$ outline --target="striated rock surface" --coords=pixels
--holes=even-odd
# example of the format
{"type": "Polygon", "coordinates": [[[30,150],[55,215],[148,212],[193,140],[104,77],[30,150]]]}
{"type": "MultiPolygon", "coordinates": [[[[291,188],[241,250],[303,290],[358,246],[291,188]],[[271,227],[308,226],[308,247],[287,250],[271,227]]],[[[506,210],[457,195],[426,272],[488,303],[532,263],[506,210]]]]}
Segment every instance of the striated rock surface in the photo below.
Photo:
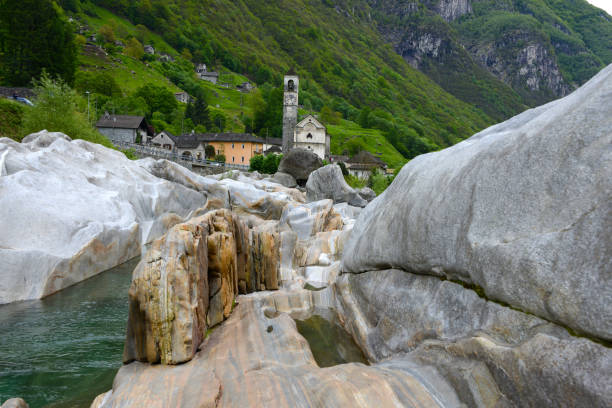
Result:
{"type": "Polygon", "coordinates": [[[112,391],[97,398],[96,408],[121,407],[280,407],[346,406],[355,407],[390,406],[417,407],[447,407],[460,406],[453,389],[440,377],[419,375],[410,367],[395,368],[381,365],[368,366],[358,363],[345,364],[327,368],[318,368],[306,340],[298,333],[294,320],[283,312],[302,314],[315,306],[312,292],[302,291],[303,296],[290,299],[283,293],[239,297],[239,303],[230,318],[210,334],[192,361],[178,366],[150,365],[136,362],[122,367],[115,379],[112,391]]]}
{"type": "Polygon", "coordinates": [[[571,336],[565,329],[539,318],[481,298],[477,293],[458,284],[431,276],[416,275],[397,270],[387,270],[342,275],[337,282],[339,313],[346,326],[371,361],[395,360],[394,366],[414,365],[435,367],[438,373],[452,383],[462,402],[469,406],[493,406],[502,402],[511,406],[609,406],[612,401],[612,381],[607,374],[612,368],[612,350],[590,340],[571,336]]]}
{"type": "Polygon", "coordinates": [[[278,270],[279,260],[277,232],[256,229],[251,232],[245,223],[232,213],[225,209],[213,211],[175,226],[165,235],[154,243],[134,272],[129,294],[130,308],[124,356],[125,363],[135,360],[153,363],[176,364],[191,360],[205,336],[207,329],[220,323],[229,317],[240,289],[243,293],[266,289],[278,289],[278,270]]]}
{"type": "Polygon", "coordinates": [[[367,187],[363,187],[363,188],[356,190],[361,197],[362,198],[368,202],[372,201],[376,198],[376,194],[371,188],[367,187]]]}
{"type": "Polygon", "coordinates": [[[361,272],[397,267],[413,273],[436,275],[480,286],[487,298],[502,302],[545,319],[566,325],[577,331],[606,340],[612,340],[612,243],[612,213],[609,208],[612,191],[612,65],[577,91],[565,98],[526,112],[504,123],[494,126],[451,148],[416,158],[407,165],[386,192],[363,211],[348,242],[343,261],[346,272],[361,272]]]}
{"type": "Polygon", "coordinates": [[[336,203],[347,202],[350,206],[363,207],[367,206],[367,201],[356,191],[347,184],[343,177],[342,172],[339,166],[335,164],[331,164],[313,171],[310,175],[306,184],[307,201],[317,201],[325,199],[331,199],[336,203]]]}
{"type": "Polygon", "coordinates": [[[66,135],[43,131],[26,137],[21,144],[5,137],[0,140],[0,304],[44,297],[124,262],[140,254],[141,245],[158,237],[171,226],[182,221],[196,209],[205,205],[207,199],[202,193],[154,176],[119,152],[81,140],[72,141],[66,135]]]}
{"type": "Polygon", "coordinates": [[[298,184],[304,186],[311,173],[323,165],[322,160],[313,152],[305,149],[295,148],[286,153],[279,164],[278,172],[289,174],[295,179],[298,184]]]}
{"type": "Polygon", "coordinates": [[[336,283],[340,319],[371,359],[389,367],[431,367],[452,385],[462,403],[468,406],[585,406],[606,407],[612,405],[612,353],[610,349],[612,309],[612,217],[612,65],[580,89],[565,98],[524,113],[508,121],[492,127],[449,149],[418,157],[405,166],[389,189],[362,211],[345,246],[342,260],[344,271],[336,283]]]}

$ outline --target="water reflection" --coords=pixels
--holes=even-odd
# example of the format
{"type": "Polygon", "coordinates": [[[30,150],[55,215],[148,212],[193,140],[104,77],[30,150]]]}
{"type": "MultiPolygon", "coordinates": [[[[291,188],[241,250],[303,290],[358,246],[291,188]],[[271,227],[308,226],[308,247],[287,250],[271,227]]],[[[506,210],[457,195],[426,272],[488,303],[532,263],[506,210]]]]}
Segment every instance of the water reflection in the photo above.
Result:
{"type": "Polygon", "coordinates": [[[304,320],[295,320],[299,332],[308,342],[314,357],[319,367],[329,367],[350,362],[354,362],[368,364],[367,360],[360,349],[349,334],[342,328],[336,320],[334,310],[318,310],[317,313],[304,320]]]}

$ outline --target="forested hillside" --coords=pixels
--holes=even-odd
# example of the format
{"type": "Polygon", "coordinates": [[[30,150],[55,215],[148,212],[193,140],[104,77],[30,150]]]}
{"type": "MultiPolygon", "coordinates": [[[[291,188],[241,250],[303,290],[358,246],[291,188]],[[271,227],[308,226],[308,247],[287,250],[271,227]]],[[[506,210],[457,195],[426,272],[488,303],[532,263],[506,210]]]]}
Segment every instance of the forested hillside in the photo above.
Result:
{"type": "MultiPolygon", "coordinates": [[[[419,154],[452,145],[487,126],[544,101],[566,94],[612,60],[612,26],[608,15],[580,0],[571,3],[553,0],[297,0],[293,1],[223,0],[58,0],[63,18],[72,28],[78,56],[76,73],[61,75],[82,95],[91,90],[94,116],[106,110],[127,114],[144,114],[158,130],[167,129],[177,133],[189,131],[252,131],[260,135],[281,136],[282,75],[293,67],[301,77],[300,114],[315,113],[327,124],[333,139],[333,154],[366,148],[396,165],[419,154]],[[220,82],[228,84],[229,89],[195,79],[194,66],[200,62],[221,73],[220,82]],[[173,93],[184,89],[199,102],[185,106],[170,99],[173,93]],[[236,85],[248,80],[258,87],[248,95],[236,91],[236,85]],[[144,54],[143,45],[153,45],[156,55],[144,54]]],[[[27,8],[17,8],[6,17],[18,21],[27,8]]],[[[8,70],[0,71],[0,82],[13,86],[8,70]]],[[[0,66],[6,59],[6,41],[0,44],[0,66]]],[[[0,37],[10,38],[10,31],[0,28],[0,37]]]]}
{"type": "MultiPolygon", "coordinates": [[[[379,129],[404,157],[409,158],[417,154],[453,144],[492,123],[492,119],[478,109],[451,96],[427,77],[411,67],[386,44],[372,25],[361,17],[340,13],[326,1],[285,1],[263,2],[252,0],[241,1],[161,0],[128,1],[98,0],[82,3],[77,0],[63,0],[62,5],[68,14],[82,15],[83,20],[95,20],[104,17],[93,4],[106,8],[117,16],[124,17],[140,30],[147,30],[151,35],[141,35],[141,39],[164,51],[166,44],[177,54],[192,63],[205,63],[211,68],[221,71],[226,70],[245,75],[263,89],[279,87],[283,73],[294,67],[301,78],[300,102],[304,109],[318,112],[327,105],[346,119],[359,122],[363,127],[379,129]]],[[[188,81],[186,68],[177,63],[162,67],[166,75],[183,89],[188,81]]],[[[130,36],[139,34],[114,29],[115,37],[121,37],[126,44],[130,36]]],[[[267,130],[275,135],[278,131],[267,126],[267,130]]],[[[263,96],[275,97],[271,91],[263,96]]],[[[255,131],[262,129],[255,124],[255,131]]]]}

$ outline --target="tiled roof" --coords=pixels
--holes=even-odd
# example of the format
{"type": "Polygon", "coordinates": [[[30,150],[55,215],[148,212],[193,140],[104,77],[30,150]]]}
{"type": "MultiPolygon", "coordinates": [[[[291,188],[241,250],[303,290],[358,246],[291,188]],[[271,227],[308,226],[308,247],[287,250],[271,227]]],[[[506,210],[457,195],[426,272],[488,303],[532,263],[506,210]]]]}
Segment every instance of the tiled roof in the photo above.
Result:
{"type": "Polygon", "coordinates": [[[283,141],[279,138],[270,138],[266,139],[255,136],[251,134],[243,133],[205,133],[203,134],[185,134],[174,139],[177,147],[182,148],[196,148],[201,143],[222,142],[245,143],[251,142],[252,143],[257,143],[275,145],[281,145],[283,141]]]}
{"type": "Polygon", "coordinates": [[[110,115],[104,114],[96,124],[96,127],[105,128],[139,129],[144,119],[144,116],[117,115],[110,115]]]}
{"type": "Polygon", "coordinates": [[[385,166],[386,164],[379,158],[366,151],[361,151],[356,155],[352,157],[345,162],[348,164],[368,164],[385,166]]]}

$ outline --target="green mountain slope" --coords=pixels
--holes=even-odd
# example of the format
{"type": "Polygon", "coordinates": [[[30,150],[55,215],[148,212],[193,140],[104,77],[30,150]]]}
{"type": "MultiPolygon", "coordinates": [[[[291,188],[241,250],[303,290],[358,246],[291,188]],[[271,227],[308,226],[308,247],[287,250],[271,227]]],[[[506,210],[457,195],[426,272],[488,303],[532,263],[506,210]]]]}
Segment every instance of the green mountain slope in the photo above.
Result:
{"type": "MultiPolygon", "coordinates": [[[[169,45],[176,54],[190,56],[193,63],[203,62],[213,69],[241,73],[259,85],[278,86],[284,73],[294,66],[301,78],[300,102],[305,109],[318,112],[326,105],[341,113],[344,119],[356,122],[364,107],[371,111],[368,120],[361,124],[380,130],[399,152],[406,158],[455,143],[492,123],[492,119],[481,110],[450,95],[425,75],[409,66],[385,41],[358,10],[354,14],[338,12],[329,1],[300,0],[296,1],[216,0],[92,0],[94,4],[128,20],[135,28],[140,24],[153,33],[147,40],[157,48],[169,45]]],[[[88,1],[72,7],[90,18],[108,21],[109,17],[95,11],[88,1]]],[[[161,68],[176,83],[172,77],[174,68],[161,68]]],[[[63,5],[70,12],[70,6],[63,5]]],[[[127,36],[134,35],[127,30],[127,36]]]]}

